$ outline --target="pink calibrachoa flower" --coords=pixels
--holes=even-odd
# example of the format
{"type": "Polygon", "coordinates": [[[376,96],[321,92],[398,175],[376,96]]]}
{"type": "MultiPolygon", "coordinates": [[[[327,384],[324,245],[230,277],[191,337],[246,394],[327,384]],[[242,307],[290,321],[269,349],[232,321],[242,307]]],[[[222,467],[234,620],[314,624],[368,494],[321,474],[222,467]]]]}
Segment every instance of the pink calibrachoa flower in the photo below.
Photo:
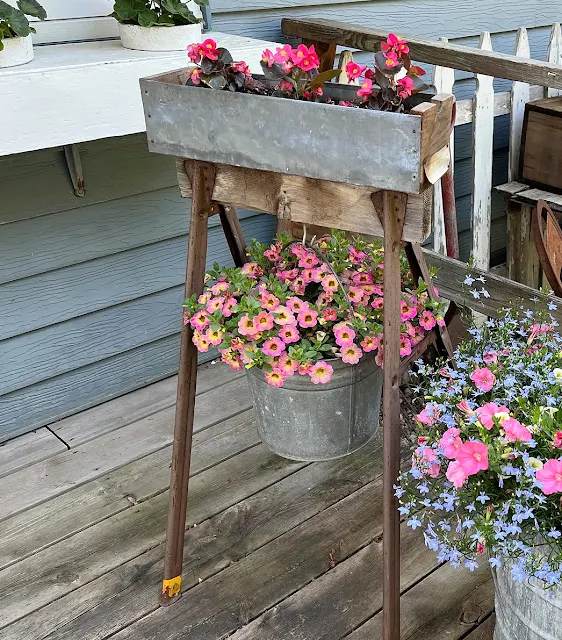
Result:
{"type": "Polygon", "coordinates": [[[206,306],[207,310],[211,314],[220,309],[222,309],[225,299],[225,298],[221,296],[219,297],[213,298],[208,301],[206,306]]]}
{"type": "Polygon", "coordinates": [[[434,316],[431,312],[426,310],[422,314],[419,323],[424,329],[428,331],[432,329],[436,326],[436,320],[434,316]]]}
{"type": "Polygon", "coordinates": [[[237,306],[237,301],[235,297],[227,298],[223,305],[222,309],[222,313],[223,317],[227,318],[233,316],[233,309],[237,306]]]}
{"type": "Polygon", "coordinates": [[[208,328],[205,338],[206,338],[210,345],[216,346],[220,345],[223,340],[223,331],[220,329],[214,329],[208,328]]]}
{"type": "Polygon", "coordinates": [[[463,443],[460,437],[460,429],[452,427],[445,431],[439,442],[439,446],[443,451],[445,456],[449,459],[456,459],[459,450],[463,443]]]}
{"type": "Polygon", "coordinates": [[[350,259],[355,265],[359,265],[366,259],[367,255],[364,251],[361,251],[352,246],[349,249],[349,255],[350,259]]]}
{"type": "Polygon", "coordinates": [[[400,356],[403,357],[409,356],[412,352],[412,346],[410,338],[405,334],[401,334],[400,341],[400,356]]]}
{"type": "Polygon", "coordinates": [[[263,272],[261,268],[256,262],[250,262],[243,265],[241,269],[241,272],[249,277],[249,278],[254,279],[260,278],[263,272]]]}
{"type": "Polygon", "coordinates": [[[378,348],[378,344],[377,337],[369,335],[364,338],[360,343],[362,349],[366,353],[376,350],[378,348]]]}
{"type": "Polygon", "coordinates": [[[363,304],[365,303],[364,298],[365,298],[365,294],[362,288],[351,286],[348,291],[348,297],[350,301],[356,305],[363,304]]]}
{"type": "Polygon", "coordinates": [[[430,426],[436,424],[440,416],[439,408],[435,405],[428,405],[415,417],[421,424],[430,425],[430,426]]]}
{"type": "Polygon", "coordinates": [[[414,305],[411,308],[405,300],[401,300],[401,319],[404,321],[409,320],[415,318],[417,314],[417,310],[414,305]]]}
{"type": "Polygon", "coordinates": [[[488,469],[488,445],[485,444],[479,441],[468,441],[463,443],[457,452],[457,460],[463,469],[469,476],[474,475],[480,471],[484,471],[488,469]]]}
{"type": "Polygon", "coordinates": [[[532,435],[528,428],[521,424],[517,419],[509,417],[511,418],[506,419],[501,422],[501,426],[504,430],[508,441],[513,442],[517,441],[524,442],[528,442],[532,439],[532,435]]]}
{"type": "Polygon", "coordinates": [[[320,361],[311,367],[309,374],[313,384],[325,384],[329,382],[333,374],[333,367],[328,363],[324,361],[320,361]]]}
{"type": "Polygon", "coordinates": [[[476,368],[470,377],[478,389],[484,392],[489,392],[493,387],[496,381],[496,377],[490,369],[486,368],[476,368]]]}
{"type": "Polygon", "coordinates": [[[261,298],[261,304],[262,308],[271,311],[276,310],[279,305],[279,299],[275,296],[266,292],[263,292],[261,298]]]}
{"type": "Polygon", "coordinates": [[[284,352],[278,357],[277,367],[281,370],[284,375],[288,377],[293,375],[298,369],[298,362],[289,358],[286,352],[284,352]]]}
{"type": "Polygon", "coordinates": [[[423,339],[425,335],[424,331],[422,327],[417,326],[415,327],[414,328],[414,335],[412,339],[412,345],[414,346],[418,344],[423,339]]]}
{"type": "Polygon", "coordinates": [[[267,331],[273,328],[274,324],[274,320],[272,314],[266,311],[262,311],[253,319],[255,331],[258,332],[267,331]]]}
{"type": "Polygon", "coordinates": [[[455,460],[449,463],[446,473],[446,476],[449,481],[452,482],[455,488],[461,488],[465,484],[468,479],[468,475],[458,461],[455,460]]]}
{"type": "Polygon", "coordinates": [[[298,265],[303,268],[312,268],[317,265],[319,261],[317,256],[313,253],[305,253],[300,257],[298,265]]]}
{"type": "Polygon", "coordinates": [[[267,383],[271,386],[278,387],[282,387],[284,383],[285,377],[282,371],[278,368],[273,368],[271,372],[265,372],[264,375],[267,383]]]}
{"type": "Polygon", "coordinates": [[[309,307],[308,303],[295,296],[291,296],[286,302],[286,305],[292,312],[297,314],[309,307]]]}
{"type": "Polygon", "coordinates": [[[300,335],[298,330],[295,325],[284,325],[279,331],[279,335],[282,340],[287,344],[298,342],[300,339],[300,335]]]}
{"type": "Polygon", "coordinates": [[[366,65],[360,65],[355,62],[351,61],[345,66],[345,71],[350,81],[354,80],[362,76],[366,69],[366,65]]]}
{"type": "Polygon", "coordinates": [[[340,349],[341,354],[343,362],[347,364],[357,364],[362,356],[362,351],[354,344],[350,344],[340,349]]]}
{"type": "Polygon", "coordinates": [[[193,342],[197,346],[198,351],[203,352],[207,352],[210,346],[209,342],[205,336],[201,334],[197,331],[194,331],[193,342]]]}
{"type": "Polygon", "coordinates": [[[222,281],[215,283],[211,288],[211,293],[216,296],[221,295],[219,294],[224,293],[229,290],[230,286],[227,282],[222,281]]]}
{"type": "Polygon", "coordinates": [[[265,257],[272,262],[276,262],[280,260],[281,257],[279,249],[275,244],[272,244],[268,250],[264,251],[264,257],[265,257]]]}
{"type": "Polygon", "coordinates": [[[337,310],[331,307],[329,308],[322,309],[322,316],[325,321],[335,321],[337,318],[337,310]]]}
{"type": "Polygon", "coordinates": [[[545,495],[550,495],[562,492],[562,459],[549,459],[544,465],[542,469],[537,470],[536,474],[536,478],[541,484],[541,489],[545,495]]]}
{"type": "Polygon", "coordinates": [[[210,318],[208,313],[204,310],[200,310],[191,317],[190,322],[191,326],[195,329],[201,331],[205,329],[210,323],[210,318]]]}
{"type": "Polygon", "coordinates": [[[251,319],[248,314],[243,315],[238,322],[238,332],[243,336],[252,336],[256,333],[256,329],[254,323],[254,319],[251,319]]]}
{"type": "Polygon", "coordinates": [[[493,419],[497,414],[502,413],[509,413],[509,409],[503,405],[499,406],[492,402],[484,405],[480,408],[476,408],[476,412],[481,423],[487,430],[491,430],[494,425],[493,419]]]}
{"type": "Polygon", "coordinates": [[[267,355],[274,356],[278,356],[284,351],[286,347],[284,342],[279,338],[273,337],[265,341],[262,347],[263,353],[267,355]]]}
{"type": "Polygon", "coordinates": [[[318,319],[318,312],[312,309],[305,309],[298,314],[298,323],[300,327],[304,328],[308,328],[315,327],[317,323],[318,319]]]}
{"type": "Polygon", "coordinates": [[[360,89],[356,92],[359,97],[367,98],[372,94],[373,88],[373,83],[371,79],[366,78],[361,85],[360,89]]]}
{"type": "Polygon", "coordinates": [[[308,363],[303,363],[305,364],[299,364],[298,369],[299,374],[302,375],[309,375],[313,365],[308,363]]]}
{"type": "Polygon", "coordinates": [[[273,310],[275,323],[282,326],[287,325],[295,325],[296,321],[295,317],[291,310],[287,306],[281,305],[273,310]]]}
{"type": "Polygon", "coordinates": [[[337,292],[339,287],[338,282],[336,278],[333,274],[328,274],[322,279],[321,283],[323,288],[325,292],[337,292]]]}
{"type": "Polygon", "coordinates": [[[204,292],[206,293],[201,294],[198,298],[198,303],[204,305],[209,301],[212,296],[211,292],[209,291],[204,292]]]}
{"type": "Polygon", "coordinates": [[[371,307],[378,310],[383,309],[384,305],[384,298],[382,297],[376,297],[371,303],[371,307]]]}
{"type": "Polygon", "coordinates": [[[337,323],[333,328],[334,335],[336,344],[341,347],[345,347],[351,345],[355,339],[356,335],[355,331],[345,323],[337,323]]]}
{"type": "Polygon", "coordinates": [[[562,449],[562,432],[561,430],[557,430],[553,439],[553,443],[552,444],[553,448],[562,449]]]}
{"type": "Polygon", "coordinates": [[[189,322],[191,315],[186,309],[183,313],[183,324],[185,325],[189,324],[189,322]]]}

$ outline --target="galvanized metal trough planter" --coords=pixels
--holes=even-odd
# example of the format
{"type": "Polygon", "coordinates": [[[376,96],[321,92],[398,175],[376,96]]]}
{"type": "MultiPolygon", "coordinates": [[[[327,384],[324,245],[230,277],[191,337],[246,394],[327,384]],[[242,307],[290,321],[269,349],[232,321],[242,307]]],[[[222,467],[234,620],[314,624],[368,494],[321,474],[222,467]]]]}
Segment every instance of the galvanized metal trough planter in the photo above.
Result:
{"type": "MultiPolygon", "coordinates": [[[[382,227],[373,207],[372,192],[386,190],[410,194],[403,240],[421,242],[431,231],[429,176],[434,180],[440,175],[431,170],[432,164],[444,166],[439,159],[449,143],[454,107],[453,96],[426,96],[428,101],[414,106],[408,115],[257,95],[185,86],[191,69],[183,69],[141,80],[149,149],[153,152],[218,164],[213,199],[224,203],[265,211],[295,222],[322,225],[382,237],[382,227]]],[[[325,93],[338,100],[356,98],[356,87],[327,83],[325,93]]],[[[184,195],[189,196],[189,182],[183,185],[184,195]]]]}

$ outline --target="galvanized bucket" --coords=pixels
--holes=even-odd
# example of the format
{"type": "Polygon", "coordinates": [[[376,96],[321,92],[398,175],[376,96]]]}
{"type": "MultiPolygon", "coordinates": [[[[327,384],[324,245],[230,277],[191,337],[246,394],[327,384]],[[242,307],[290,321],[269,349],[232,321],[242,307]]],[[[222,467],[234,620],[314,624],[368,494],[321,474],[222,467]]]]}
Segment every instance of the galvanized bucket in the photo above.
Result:
{"type": "Polygon", "coordinates": [[[494,635],[494,640],[560,640],[562,636],[562,593],[559,588],[553,592],[546,590],[539,580],[526,580],[522,582],[518,582],[513,579],[511,573],[511,563],[507,562],[504,567],[497,569],[493,572],[496,590],[495,606],[496,614],[496,625],[494,635]]]}
{"type": "Polygon", "coordinates": [[[338,360],[329,361],[334,370],[330,383],[314,385],[308,376],[295,375],[287,379],[280,389],[267,384],[262,370],[253,367],[246,372],[255,410],[258,432],[266,446],[276,454],[289,459],[301,461],[318,461],[339,458],[354,452],[369,442],[378,431],[383,379],[383,373],[372,358],[364,358],[356,365],[348,365],[338,360]]]}

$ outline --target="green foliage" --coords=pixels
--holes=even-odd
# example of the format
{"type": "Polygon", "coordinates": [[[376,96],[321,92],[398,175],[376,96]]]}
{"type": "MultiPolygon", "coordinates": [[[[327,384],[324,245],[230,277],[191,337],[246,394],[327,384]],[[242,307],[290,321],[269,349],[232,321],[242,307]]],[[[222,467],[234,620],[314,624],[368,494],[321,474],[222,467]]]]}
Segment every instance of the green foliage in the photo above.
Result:
{"type": "Polygon", "coordinates": [[[2,40],[5,38],[22,37],[27,37],[31,32],[35,33],[35,29],[31,27],[26,16],[36,17],[41,20],[45,20],[47,16],[45,9],[35,0],[18,0],[16,9],[2,0],[0,0],[0,52],[4,47],[2,40]]]}
{"type": "MultiPolygon", "coordinates": [[[[176,26],[194,24],[201,22],[188,7],[186,2],[179,0],[115,0],[114,9],[112,16],[120,22],[126,24],[136,24],[144,27],[159,26],[176,26]]],[[[208,0],[194,0],[198,5],[204,6],[208,5],[208,0]]]]}

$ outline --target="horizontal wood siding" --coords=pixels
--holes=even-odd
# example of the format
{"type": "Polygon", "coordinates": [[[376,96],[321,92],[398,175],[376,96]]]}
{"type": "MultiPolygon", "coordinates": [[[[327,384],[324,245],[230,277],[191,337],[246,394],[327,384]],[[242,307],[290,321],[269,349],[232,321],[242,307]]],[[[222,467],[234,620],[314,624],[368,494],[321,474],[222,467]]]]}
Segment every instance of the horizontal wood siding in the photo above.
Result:
{"type": "MultiPolygon", "coordinates": [[[[3,195],[3,206],[0,212],[0,366],[0,441],[27,431],[177,372],[180,322],[191,201],[179,198],[173,159],[147,153],[145,135],[81,144],[87,195],[83,198],[74,197],[61,150],[52,149],[0,159],[0,191],[3,195]]],[[[240,211],[244,235],[267,241],[275,231],[275,218],[255,212],[240,211]]],[[[210,220],[208,267],[215,261],[225,264],[233,263],[217,217],[210,220]]],[[[209,352],[202,360],[212,358],[217,352],[209,352]]]]}

